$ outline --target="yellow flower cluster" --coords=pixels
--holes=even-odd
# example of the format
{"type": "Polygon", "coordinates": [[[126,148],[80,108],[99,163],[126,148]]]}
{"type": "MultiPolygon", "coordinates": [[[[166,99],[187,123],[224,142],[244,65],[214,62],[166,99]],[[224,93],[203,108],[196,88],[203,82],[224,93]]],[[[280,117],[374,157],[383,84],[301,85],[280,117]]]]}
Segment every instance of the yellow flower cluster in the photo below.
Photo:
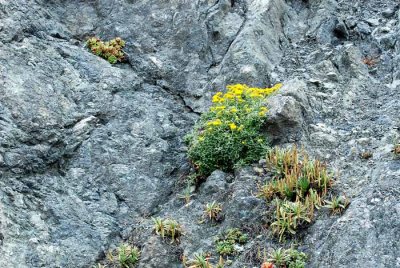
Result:
{"type": "Polygon", "coordinates": [[[253,88],[243,84],[228,85],[227,87],[228,91],[224,94],[222,92],[218,92],[213,96],[212,101],[214,103],[222,103],[226,101],[235,100],[235,99],[239,102],[243,102],[245,98],[251,98],[255,99],[260,98],[264,98],[270,95],[281,88],[283,84],[279,83],[270,88],[253,88]]]}
{"type": "Polygon", "coordinates": [[[217,119],[210,121],[206,124],[209,126],[218,126],[222,124],[222,121],[220,119],[217,119]]]}
{"type": "Polygon", "coordinates": [[[262,101],[268,96],[275,92],[283,86],[279,83],[270,88],[254,88],[243,84],[227,85],[227,93],[217,92],[212,99],[213,105],[209,110],[214,113],[214,119],[206,123],[208,131],[212,131],[214,127],[219,127],[219,126],[230,129],[232,131],[240,131],[244,128],[242,124],[252,114],[260,118],[265,117],[268,110],[263,104],[262,101]]]}

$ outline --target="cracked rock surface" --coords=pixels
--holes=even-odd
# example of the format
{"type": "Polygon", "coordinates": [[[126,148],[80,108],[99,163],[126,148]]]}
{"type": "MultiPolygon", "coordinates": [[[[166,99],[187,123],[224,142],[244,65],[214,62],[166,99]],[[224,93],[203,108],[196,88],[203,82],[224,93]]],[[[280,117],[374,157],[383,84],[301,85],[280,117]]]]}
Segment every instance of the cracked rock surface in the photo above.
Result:
{"type": "Polygon", "coordinates": [[[269,101],[269,123],[265,129],[274,145],[284,146],[295,143],[303,147],[313,156],[328,162],[330,167],[339,174],[334,190],[349,197],[353,201],[342,216],[318,215],[316,222],[298,236],[299,247],[310,256],[306,267],[400,267],[400,212],[399,201],[400,160],[391,153],[394,142],[400,142],[400,13],[397,1],[381,0],[308,0],[202,0],[190,1],[108,0],[90,1],[20,0],[0,1],[0,267],[89,267],[104,259],[104,254],[122,241],[132,241],[143,249],[139,267],[182,267],[180,257],[202,251],[215,251],[214,238],[228,227],[239,227],[251,233],[251,241],[240,249],[231,267],[259,267],[261,263],[252,257],[259,247],[274,248],[281,246],[261,225],[265,212],[265,203],[254,195],[257,188],[257,168],[247,167],[229,175],[217,170],[198,188],[188,206],[176,196],[182,189],[182,179],[190,173],[184,138],[201,113],[209,107],[211,96],[229,83],[243,83],[264,87],[281,81],[285,87],[269,101]],[[119,36],[126,41],[127,63],[113,65],[89,52],[84,46],[85,39],[95,35],[105,40],[119,36]],[[165,243],[151,233],[152,217],[172,217],[183,225],[185,233],[178,246],[165,243]],[[213,200],[220,202],[225,210],[222,224],[200,223],[205,203],[213,200]],[[368,161],[359,157],[365,151],[374,155],[368,161]]]}

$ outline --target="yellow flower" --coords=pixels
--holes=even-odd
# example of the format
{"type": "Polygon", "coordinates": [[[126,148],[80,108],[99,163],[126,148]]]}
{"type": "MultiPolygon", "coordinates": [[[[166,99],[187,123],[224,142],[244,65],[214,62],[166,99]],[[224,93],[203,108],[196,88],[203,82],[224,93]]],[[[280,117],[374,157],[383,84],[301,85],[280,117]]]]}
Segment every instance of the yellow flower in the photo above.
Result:
{"type": "Polygon", "coordinates": [[[233,130],[237,129],[237,127],[235,123],[230,123],[229,126],[231,130],[233,130]]]}
{"type": "Polygon", "coordinates": [[[248,113],[249,113],[253,110],[250,108],[245,108],[245,112],[248,113]]]}
{"type": "Polygon", "coordinates": [[[208,122],[207,121],[207,126],[218,126],[222,124],[222,121],[219,119],[215,119],[215,120],[208,122]]]}
{"type": "Polygon", "coordinates": [[[217,92],[212,98],[212,102],[215,103],[219,103],[224,101],[224,99],[220,96],[222,96],[222,92],[217,92]]]}
{"type": "Polygon", "coordinates": [[[204,137],[200,137],[198,138],[199,142],[205,141],[204,140],[205,138],[204,137]]]}
{"type": "Polygon", "coordinates": [[[259,116],[261,117],[266,115],[266,112],[269,110],[265,107],[261,107],[259,112],[259,116]]]}
{"type": "Polygon", "coordinates": [[[229,100],[236,98],[235,97],[235,95],[229,92],[225,94],[224,95],[223,97],[229,100]]]}
{"type": "Polygon", "coordinates": [[[239,111],[234,107],[230,109],[230,112],[235,113],[239,111]]]}

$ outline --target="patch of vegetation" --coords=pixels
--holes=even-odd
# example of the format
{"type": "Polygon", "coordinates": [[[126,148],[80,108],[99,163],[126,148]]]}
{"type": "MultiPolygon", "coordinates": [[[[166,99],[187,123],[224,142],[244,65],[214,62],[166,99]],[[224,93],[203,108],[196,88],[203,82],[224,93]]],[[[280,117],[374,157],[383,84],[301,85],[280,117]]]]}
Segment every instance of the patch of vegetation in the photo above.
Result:
{"type": "Polygon", "coordinates": [[[226,231],[223,235],[216,240],[216,251],[221,255],[233,255],[238,252],[236,251],[237,244],[243,244],[247,242],[248,238],[247,234],[243,234],[238,228],[231,228],[226,231]]]}
{"type": "Polygon", "coordinates": [[[214,221],[219,221],[222,210],[222,208],[221,204],[217,203],[214,201],[211,203],[207,203],[205,208],[204,213],[209,220],[214,221]]]}
{"type": "Polygon", "coordinates": [[[285,234],[290,234],[294,235],[298,227],[311,222],[312,214],[310,209],[300,201],[294,202],[277,200],[276,203],[275,221],[270,226],[273,232],[279,236],[280,242],[283,238],[285,234]]]}
{"type": "Polygon", "coordinates": [[[171,243],[175,242],[179,242],[179,238],[182,234],[182,227],[179,223],[172,219],[167,219],[153,218],[154,226],[153,228],[155,233],[162,237],[163,238],[167,237],[171,238],[171,243]]]}
{"type": "Polygon", "coordinates": [[[177,195],[177,197],[184,200],[185,201],[185,205],[188,206],[191,200],[191,196],[192,197],[195,195],[192,190],[193,187],[189,181],[187,184],[187,185],[180,194],[177,195]]]}
{"type": "Polygon", "coordinates": [[[107,42],[102,42],[99,38],[95,37],[92,37],[87,40],[86,45],[90,51],[94,54],[107,60],[109,63],[114,64],[118,62],[122,62],[124,60],[125,56],[123,50],[122,50],[125,45],[125,41],[118,37],[107,42]]]}
{"type": "Polygon", "coordinates": [[[326,165],[317,160],[310,160],[307,154],[298,151],[296,147],[289,149],[282,149],[276,148],[268,152],[266,160],[266,167],[268,171],[272,176],[272,180],[268,182],[260,187],[258,196],[270,200],[275,199],[276,209],[274,216],[275,220],[271,225],[272,232],[279,236],[280,241],[288,234],[295,234],[299,227],[311,222],[314,214],[314,208],[319,209],[322,205],[322,197],[326,195],[327,191],[332,186],[332,176],[328,171],[326,165]]]}
{"type": "MultiPolygon", "coordinates": [[[[108,262],[114,265],[118,264],[117,265],[122,268],[132,268],[136,265],[140,258],[141,253],[138,247],[136,247],[126,244],[121,244],[116,250],[112,251],[111,251],[107,254],[107,258],[108,262]]],[[[98,263],[98,268],[102,267],[106,267],[98,263]]]]}
{"type": "Polygon", "coordinates": [[[219,262],[215,266],[210,263],[210,257],[208,254],[200,253],[195,253],[192,259],[187,260],[185,259],[183,260],[184,266],[186,268],[224,268],[224,261],[222,257],[219,258],[219,262]]]}
{"type": "Polygon", "coordinates": [[[340,197],[333,197],[330,201],[326,200],[324,201],[326,205],[324,206],[330,209],[332,214],[341,214],[347,207],[350,203],[348,199],[347,198],[343,196],[338,196],[340,197]]]}
{"type": "Polygon", "coordinates": [[[307,255],[292,248],[288,249],[284,249],[281,248],[274,250],[269,254],[268,262],[273,264],[278,268],[303,268],[305,267],[305,263],[307,259],[307,255]]]}
{"type": "Polygon", "coordinates": [[[267,138],[265,134],[261,133],[261,129],[266,120],[266,112],[268,111],[265,105],[266,98],[280,88],[283,84],[278,84],[270,88],[252,88],[242,84],[226,86],[228,90],[225,94],[221,92],[216,93],[212,99],[213,104],[208,112],[203,114],[191,133],[185,137],[188,144],[188,155],[195,168],[199,176],[207,176],[217,169],[230,172],[237,166],[251,163],[258,160],[266,153],[268,146],[267,138]]]}

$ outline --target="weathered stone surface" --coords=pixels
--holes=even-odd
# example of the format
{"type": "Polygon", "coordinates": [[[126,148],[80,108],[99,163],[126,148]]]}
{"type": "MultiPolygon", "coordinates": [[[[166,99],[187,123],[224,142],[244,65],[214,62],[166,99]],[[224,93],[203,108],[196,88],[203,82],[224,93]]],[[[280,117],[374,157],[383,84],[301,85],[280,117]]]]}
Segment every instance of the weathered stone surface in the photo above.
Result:
{"type": "Polygon", "coordinates": [[[231,0],[191,1],[104,0],[100,1],[0,1],[0,267],[90,267],[104,258],[104,252],[133,236],[143,252],[139,267],[181,267],[179,257],[201,251],[212,253],[213,261],[218,259],[214,241],[217,235],[234,225],[249,232],[251,239],[235,259],[233,267],[260,267],[260,261],[253,258],[258,248],[277,248],[283,245],[272,239],[264,224],[264,201],[256,197],[258,176],[245,168],[234,176],[216,171],[200,186],[187,205],[176,195],[182,190],[177,186],[190,170],[183,138],[198,117],[210,104],[210,96],[230,83],[246,83],[255,86],[268,86],[281,81],[285,85],[267,104],[270,108],[266,132],[275,144],[296,142],[314,156],[326,161],[339,176],[334,190],[351,198],[352,202],[342,217],[322,213],[311,227],[300,234],[301,246],[310,256],[308,267],[399,267],[399,231],[398,185],[400,162],[392,153],[393,143],[400,141],[399,101],[400,72],[399,7],[395,1],[374,0],[336,1],[231,0]],[[127,63],[112,65],[87,51],[83,43],[93,34],[107,40],[120,35],[126,42],[127,63]],[[182,224],[185,233],[179,245],[170,245],[153,234],[151,217],[172,217],[182,224]],[[213,201],[221,203],[225,218],[219,223],[204,221],[204,206],[213,201]],[[374,157],[367,161],[360,159],[359,154],[366,151],[373,152],[374,157]]]}
{"type": "Polygon", "coordinates": [[[306,84],[303,81],[295,79],[285,83],[276,95],[269,98],[267,106],[269,110],[267,114],[268,118],[265,127],[266,132],[270,135],[273,142],[291,142],[300,140],[302,134],[302,130],[304,122],[304,116],[306,115],[308,107],[308,102],[305,93],[306,84]]]}

